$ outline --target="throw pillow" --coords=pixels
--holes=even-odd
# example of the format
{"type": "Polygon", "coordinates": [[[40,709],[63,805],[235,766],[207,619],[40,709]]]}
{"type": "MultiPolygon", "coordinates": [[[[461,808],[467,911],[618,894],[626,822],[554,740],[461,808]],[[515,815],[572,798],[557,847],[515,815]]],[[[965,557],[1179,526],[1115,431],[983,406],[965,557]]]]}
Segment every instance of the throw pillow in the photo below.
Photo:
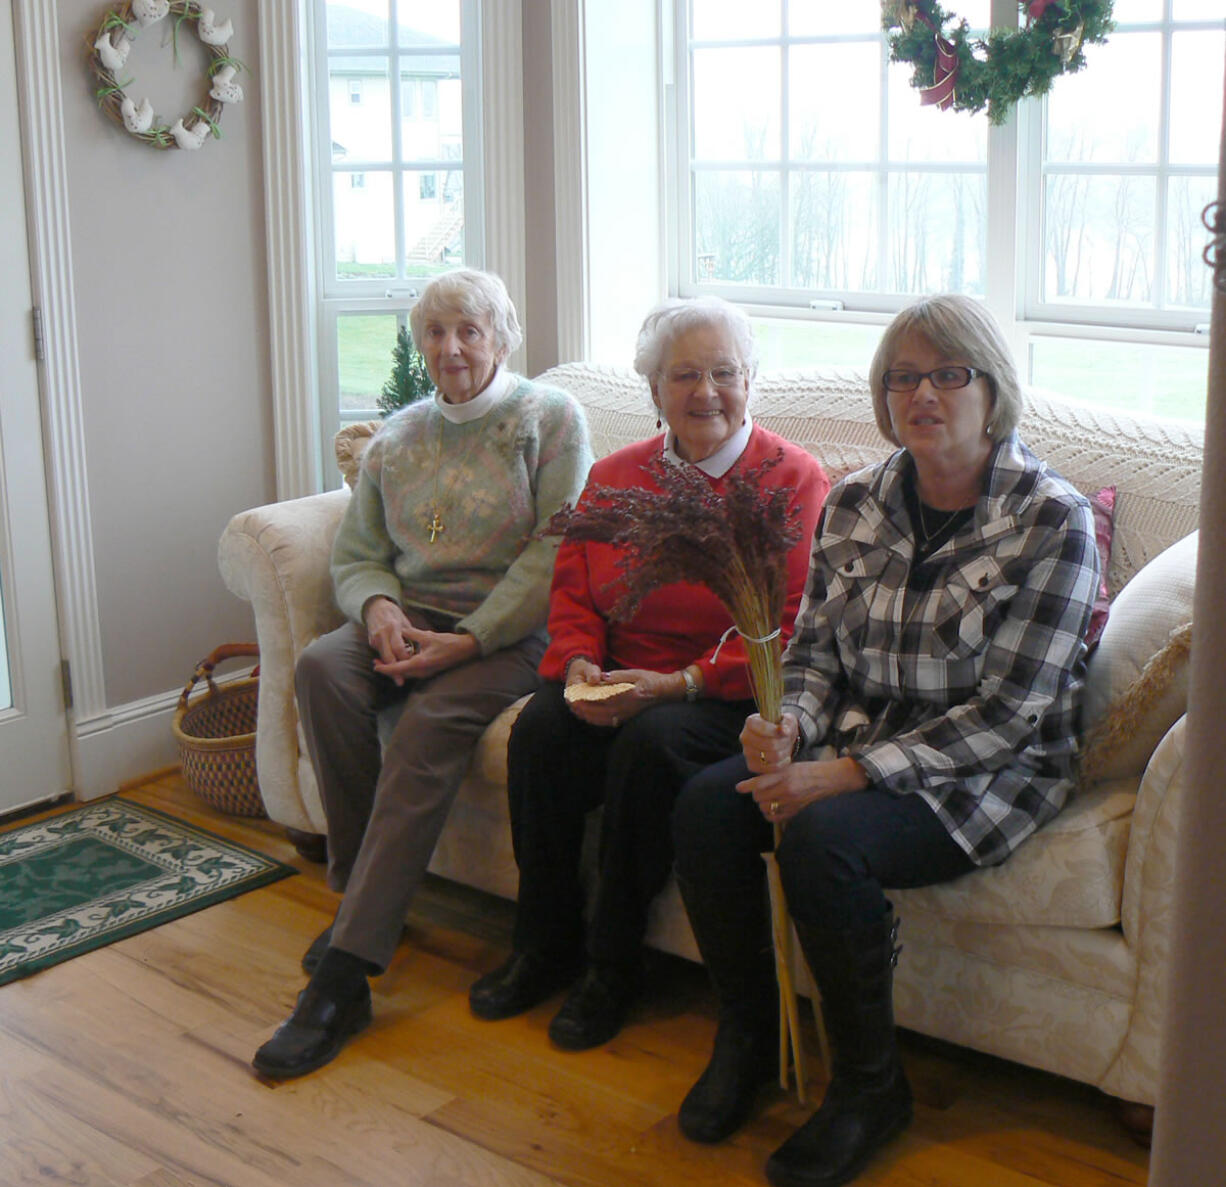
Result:
{"type": "Polygon", "coordinates": [[[1080,778],[1083,785],[1106,779],[1120,778],[1141,773],[1164,734],[1186,711],[1189,660],[1193,625],[1189,621],[1173,630],[1167,644],[1148,661],[1137,678],[1109,707],[1106,713],[1088,733],[1080,763],[1080,778]]]}
{"type": "MultiPolygon", "coordinates": [[[[1090,656],[1082,712],[1083,733],[1088,736],[1138,680],[1151,659],[1170,644],[1173,631],[1191,621],[1199,533],[1193,532],[1152,559],[1118,592],[1098,645],[1090,656]]],[[[1172,698],[1159,697],[1151,707],[1155,716],[1146,726],[1147,734],[1160,737],[1184,709],[1170,704],[1172,698]]],[[[1146,754],[1132,773],[1143,769],[1146,754]]]]}
{"type": "Polygon", "coordinates": [[[1100,581],[1098,594],[1095,600],[1086,639],[1091,648],[1100,637],[1108,619],[1110,602],[1107,574],[1110,559],[1117,488],[1113,485],[1101,489],[1089,496],[1094,518],[1096,540],[1100,563],[1100,581]]]}
{"type": "Polygon", "coordinates": [[[347,485],[352,489],[356,484],[361,464],[361,455],[372,437],[378,430],[383,421],[354,422],[342,427],[336,434],[334,440],[334,451],[338,467],[347,485]]]}

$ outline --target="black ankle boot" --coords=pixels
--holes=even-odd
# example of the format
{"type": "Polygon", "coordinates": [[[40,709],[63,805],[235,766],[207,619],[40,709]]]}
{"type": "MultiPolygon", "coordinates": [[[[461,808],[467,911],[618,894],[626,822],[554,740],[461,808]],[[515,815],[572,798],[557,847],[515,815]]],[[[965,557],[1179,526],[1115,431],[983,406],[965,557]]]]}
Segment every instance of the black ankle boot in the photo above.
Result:
{"type": "Polygon", "coordinates": [[[878,923],[857,931],[833,932],[796,920],[796,931],[822,997],[823,1015],[834,1052],[832,1077],[821,1107],[814,1116],[769,1158],[765,1172],[772,1187],[837,1187],[854,1179],[872,1155],[912,1120],[912,1094],[898,1057],[892,1007],[892,978],[898,950],[894,947],[898,928],[889,907],[878,923]]]}
{"type": "Polygon", "coordinates": [[[679,877],[678,882],[699,950],[720,1003],[720,1018],[710,1063],[681,1104],[677,1121],[684,1135],[695,1142],[716,1143],[736,1132],[750,1118],[761,1089],[778,1076],[778,997],[765,896],[731,895],[718,902],[708,902],[679,877]]]}

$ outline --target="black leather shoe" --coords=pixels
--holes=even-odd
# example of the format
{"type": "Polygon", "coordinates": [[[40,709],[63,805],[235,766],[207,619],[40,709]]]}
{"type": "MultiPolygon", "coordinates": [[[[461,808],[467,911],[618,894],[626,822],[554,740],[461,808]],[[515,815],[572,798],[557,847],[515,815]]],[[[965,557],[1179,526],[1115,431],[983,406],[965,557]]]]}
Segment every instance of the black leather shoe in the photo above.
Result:
{"type": "Polygon", "coordinates": [[[612,970],[600,969],[593,966],[588,968],[579,982],[571,991],[549,1027],[549,1037],[555,1045],[566,1050],[577,1051],[599,1046],[613,1038],[622,1028],[630,1006],[638,993],[634,978],[621,975],[612,970]]]}
{"type": "Polygon", "coordinates": [[[309,976],[314,973],[326,949],[330,946],[332,933],[332,925],[331,924],[312,941],[301,960],[301,969],[309,976]]]}
{"type": "Polygon", "coordinates": [[[478,979],[470,988],[469,1000],[472,1013],[483,1020],[497,1021],[523,1013],[545,1000],[572,982],[578,971],[575,964],[560,964],[526,953],[514,953],[503,965],[478,979]]]}
{"type": "Polygon", "coordinates": [[[682,1102],[678,1116],[679,1127],[688,1140],[704,1143],[720,1142],[738,1130],[749,1119],[761,1088],[776,1077],[778,1072],[778,1046],[777,1027],[751,1029],[732,1018],[721,1022],[715,1038],[712,1057],[706,1069],[682,1102]]]}
{"type": "Polygon", "coordinates": [[[363,981],[355,997],[339,1000],[311,984],[303,990],[291,1015],[257,1051],[251,1063],[259,1074],[278,1079],[291,1078],[311,1072],[332,1060],[350,1037],[364,1029],[373,1020],[369,986],[363,981]]]}

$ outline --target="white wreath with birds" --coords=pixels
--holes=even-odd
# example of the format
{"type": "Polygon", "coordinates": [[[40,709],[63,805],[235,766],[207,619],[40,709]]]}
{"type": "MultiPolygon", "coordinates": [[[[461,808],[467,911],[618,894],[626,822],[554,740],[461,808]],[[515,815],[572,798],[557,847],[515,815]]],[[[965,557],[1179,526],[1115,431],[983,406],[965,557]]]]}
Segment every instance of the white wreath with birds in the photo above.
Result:
{"type": "Polygon", "coordinates": [[[231,19],[219,19],[215,11],[191,0],[133,0],[107,11],[90,47],[90,61],[98,86],[95,93],[101,107],[133,137],[156,148],[198,150],[209,137],[220,138],[219,122],[224,106],[242,102],[243,91],[235,76],[245,67],[229,54],[229,43],[234,31],[231,19]],[[172,122],[159,118],[147,95],[135,100],[130,93],[134,80],[123,78],[125,65],[135,39],[143,31],[171,17],[172,23],[170,38],[177,58],[179,29],[186,21],[210,54],[203,85],[208,88],[198,104],[172,122]]]}

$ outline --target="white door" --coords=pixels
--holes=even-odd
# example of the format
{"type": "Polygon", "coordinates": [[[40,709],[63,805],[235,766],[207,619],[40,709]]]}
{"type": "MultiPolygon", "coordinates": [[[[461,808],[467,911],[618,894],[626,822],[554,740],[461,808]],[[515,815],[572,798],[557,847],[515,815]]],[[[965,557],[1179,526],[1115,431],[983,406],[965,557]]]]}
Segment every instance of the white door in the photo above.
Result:
{"type": "Polygon", "coordinates": [[[66,716],[60,686],[60,654],[55,606],[37,374],[32,331],[30,275],[21,156],[16,119],[17,101],[11,4],[0,0],[0,109],[10,115],[0,126],[0,507],[0,814],[63,794],[70,786],[66,716]]]}

